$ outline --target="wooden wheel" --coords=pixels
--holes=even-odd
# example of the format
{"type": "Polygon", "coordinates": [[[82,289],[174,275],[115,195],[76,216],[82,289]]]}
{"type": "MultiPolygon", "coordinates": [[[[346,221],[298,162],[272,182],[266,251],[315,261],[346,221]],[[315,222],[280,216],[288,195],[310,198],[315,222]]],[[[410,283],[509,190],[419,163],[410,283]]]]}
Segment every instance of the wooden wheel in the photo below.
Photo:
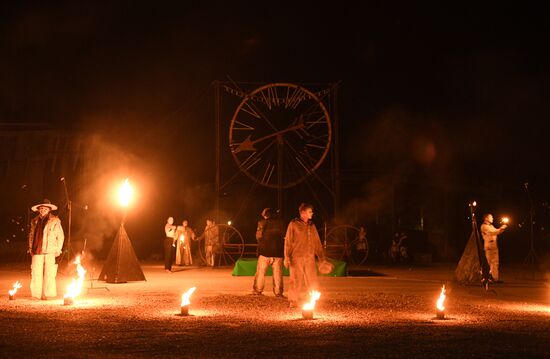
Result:
{"type": "Polygon", "coordinates": [[[339,225],[329,230],[326,236],[326,242],[325,249],[327,257],[339,260],[344,260],[354,265],[364,264],[368,255],[368,243],[365,236],[360,236],[360,229],[350,225],[339,225]]]}
{"type": "MultiPolygon", "coordinates": [[[[225,224],[216,224],[211,230],[214,228],[218,228],[218,233],[221,245],[221,250],[216,255],[216,261],[218,265],[233,265],[236,261],[242,257],[245,249],[244,240],[240,232],[235,227],[225,224]]],[[[205,246],[205,237],[204,233],[198,238],[199,244],[199,254],[204,263],[206,263],[205,246]]]]}
{"type": "Polygon", "coordinates": [[[222,250],[220,255],[218,259],[220,265],[232,265],[239,259],[243,256],[244,250],[244,241],[242,236],[238,230],[234,227],[230,225],[224,224],[218,224],[219,232],[220,239],[222,244],[222,250]]]}

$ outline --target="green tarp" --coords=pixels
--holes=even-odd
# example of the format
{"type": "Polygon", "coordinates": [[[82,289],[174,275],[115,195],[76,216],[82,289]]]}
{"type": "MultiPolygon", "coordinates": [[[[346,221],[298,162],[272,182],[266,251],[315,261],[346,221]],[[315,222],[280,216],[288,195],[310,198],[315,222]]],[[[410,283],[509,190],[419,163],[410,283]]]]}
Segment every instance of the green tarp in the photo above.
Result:
{"type": "MultiPolygon", "coordinates": [[[[256,272],[257,262],[257,258],[242,258],[237,260],[233,269],[232,276],[254,276],[256,272]]],[[[347,276],[347,263],[345,262],[332,259],[328,260],[334,265],[334,269],[331,273],[324,275],[319,273],[320,276],[324,276],[337,277],[347,276]]],[[[289,276],[289,270],[283,267],[283,276],[289,276]]],[[[271,277],[272,273],[272,269],[269,265],[266,275],[271,277]]]]}

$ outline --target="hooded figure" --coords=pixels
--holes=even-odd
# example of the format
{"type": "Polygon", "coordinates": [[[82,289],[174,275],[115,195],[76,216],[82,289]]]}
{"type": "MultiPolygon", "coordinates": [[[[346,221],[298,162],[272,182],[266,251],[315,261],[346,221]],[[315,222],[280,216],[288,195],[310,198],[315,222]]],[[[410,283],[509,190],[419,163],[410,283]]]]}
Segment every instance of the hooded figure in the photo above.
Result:
{"type": "Polygon", "coordinates": [[[36,217],[31,220],[28,242],[29,246],[28,251],[32,258],[31,271],[31,281],[30,285],[31,293],[33,297],[45,300],[49,297],[53,297],[57,296],[56,287],[57,264],[55,262],[55,258],[61,255],[64,239],[64,234],[59,218],[50,212],[58,208],[45,198],[43,202],[32,207],[32,211],[40,213],[36,217]]]}

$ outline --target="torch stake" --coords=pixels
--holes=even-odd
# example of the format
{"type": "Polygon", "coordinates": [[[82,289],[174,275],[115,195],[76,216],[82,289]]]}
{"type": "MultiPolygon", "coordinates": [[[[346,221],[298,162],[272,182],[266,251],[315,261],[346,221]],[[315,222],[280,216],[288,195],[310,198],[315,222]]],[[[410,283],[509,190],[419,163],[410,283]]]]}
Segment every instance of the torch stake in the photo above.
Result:
{"type": "Polygon", "coordinates": [[[91,287],[87,288],[87,293],[91,292],[90,291],[90,290],[99,289],[104,289],[108,291],[110,291],[109,288],[104,286],[100,287],[94,287],[94,283],[93,285],[94,279],[94,268],[93,266],[90,272],[89,271],[90,275],[90,286],[91,287]]]}
{"type": "Polygon", "coordinates": [[[66,207],[68,211],[68,224],[67,235],[65,245],[65,251],[63,251],[61,257],[58,261],[58,265],[61,267],[64,262],[68,262],[69,259],[72,255],[71,235],[72,209],[72,202],[70,199],[69,194],[66,183],[65,177],[61,177],[60,181],[63,183],[64,190],[66,199],[66,207]]]}
{"type": "Polygon", "coordinates": [[[532,276],[535,280],[535,274],[538,268],[538,264],[539,262],[538,257],[535,250],[534,241],[534,209],[533,200],[530,192],[528,188],[528,183],[524,183],[524,185],[527,195],[529,201],[530,209],[530,249],[524,261],[524,263],[528,268],[532,270],[532,276]]]}

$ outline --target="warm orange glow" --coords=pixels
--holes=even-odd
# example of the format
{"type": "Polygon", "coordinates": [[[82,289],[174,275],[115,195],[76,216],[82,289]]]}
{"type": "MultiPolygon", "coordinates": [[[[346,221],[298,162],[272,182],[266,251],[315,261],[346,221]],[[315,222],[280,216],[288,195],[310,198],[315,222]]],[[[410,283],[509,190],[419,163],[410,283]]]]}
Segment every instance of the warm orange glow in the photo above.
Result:
{"type": "Polygon", "coordinates": [[[190,304],[190,298],[196,289],[196,287],[193,287],[189,289],[189,290],[182,294],[182,299],[181,306],[186,306],[190,304]]]}
{"type": "Polygon", "coordinates": [[[77,266],[77,273],[78,277],[77,279],[73,278],[71,283],[67,287],[67,291],[64,296],[64,299],[67,298],[73,299],[81,293],[82,287],[84,281],[86,270],[81,266],[80,261],[80,256],[77,256],[74,262],[77,266]]]}
{"type": "Polygon", "coordinates": [[[179,239],[181,243],[184,243],[185,241],[185,236],[182,234],[181,234],[179,239]]]}
{"type": "Polygon", "coordinates": [[[446,294],[445,285],[443,285],[440,296],[439,295],[436,306],[439,311],[443,311],[445,310],[444,303],[446,298],[446,294]]]}
{"type": "Polygon", "coordinates": [[[230,227],[232,225],[232,221],[228,221],[227,223],[230,227]]]}
{"type": "Polygon", "coordinates": [[[509,218],[507,217],[503,217],[501,220],[502,223],[507,224],[509,223],[509,218]]]}
{"type": "Polygon", "coordinates": [[[118,193],[118,198],[120,205],[124,207],[128,207],[132,199],[134,192],[134,191],[130,184],[128,179],[127,177],[121,186],[118,193]]]}
{"type": "Polygon", "coordinates": [[[22,287],[21,283],[18,281],[16,281],[13,286],[13,289],[9,290],[9,294],[10,296],[14,296],[16,293],[18,289],[22,287]]]}
{"type": "Polygon", "coordinates": [[[305,303],[302,308],[304,310],[313,310],[315,307],[316,302],[319,300],[321,293],[317,291],[311,291],[310,294],[310,298],[309,302],[305,303]]]}

